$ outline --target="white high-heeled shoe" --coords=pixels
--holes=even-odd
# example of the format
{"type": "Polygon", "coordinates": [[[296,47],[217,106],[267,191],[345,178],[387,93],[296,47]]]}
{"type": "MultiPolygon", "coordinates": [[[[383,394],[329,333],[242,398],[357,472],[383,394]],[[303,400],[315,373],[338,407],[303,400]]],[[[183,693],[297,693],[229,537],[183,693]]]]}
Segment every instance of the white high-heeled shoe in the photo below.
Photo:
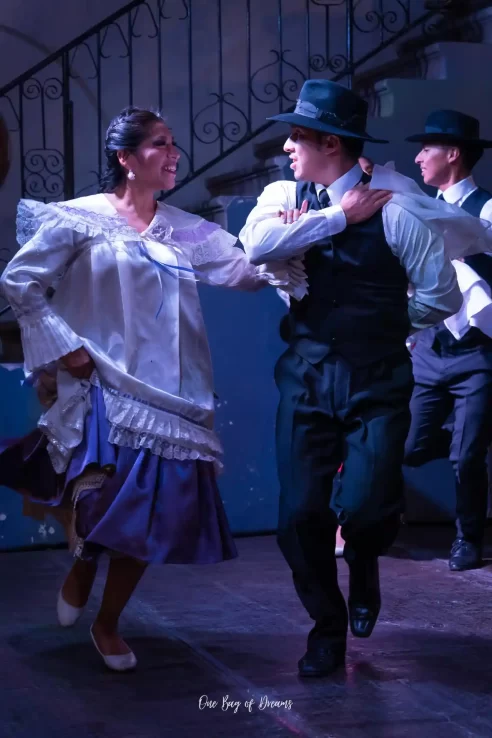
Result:
{"type": "Polygon", "coordinates": [[[90,632],[92,640],[96,649],[109,669],[119,672],[129,671],[135,668],[137,664],[137,660],[135,655],[131,650],[129,653],[120,655],[104,655],[99,648],[93,633],[92,627],[91,625],[90,632]]]}
{"type": "Polygon", "coordinates": [[[72,606],[65,601],[62,594],[62,589],[59,590],[57,602],[57,615],[59,624],[63,627],[71,627],[79,620],[85,608],[77,608],[72,606]]]}

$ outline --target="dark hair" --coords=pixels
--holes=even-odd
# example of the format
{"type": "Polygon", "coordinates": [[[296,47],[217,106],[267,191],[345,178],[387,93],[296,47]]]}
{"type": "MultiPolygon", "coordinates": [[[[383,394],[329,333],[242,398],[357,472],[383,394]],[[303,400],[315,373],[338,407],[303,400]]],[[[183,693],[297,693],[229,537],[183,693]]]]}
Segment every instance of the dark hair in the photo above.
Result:
{"type": "Polygon", "coordinates": [[[459,148],[463,164],[466,169],[471,172],[483,155],[484,151],[482,147],[474,145],[461,145],[456,146],[459,148]]]}
{"type": "Polygon", "coordinates": [[[146,137],[150,126],[157,122],[163,121],[161,115],[154,111],[131,106],[122,110],[111,122],[107,130],[105,141],[105,148],[106,164],[104,172],[100,180],[100,192],[113,192],[125,181],[125,171],[118,159],[117,152],[123,150],[134,152],[146,137]]]}
{"type": "Polygon", "coordinates": [[[456,148],[459,150],[463,166],[467,171],[471,172],[483,155],[484,151],[483,147],[474,143],[470,144],[465,143],[461,140],[445,140],[437,138],[434,140],[430,140],[422,144],[423,147],[428,146],[434,146],[450,148],[456,148]]]}
{"type": "Polygon", "coordinates": [[[341,144],[345,155],[355,160],[357,160],[362,156],[365,142],[364,140],[353,137],[340,137],[341,144]]]}
{"type": "MultiPolygon", "coordinates": [[[[340,141],[342,149],[345,155],[355,160],[359,159],[363,152],[364,145],[365,141],[354,137],[342,137],[335,134],[331,135],[337,135],[340,141]]],[[[321,145],[326,136],[331,134],[316,131],[318,144],[321,145]]]]}

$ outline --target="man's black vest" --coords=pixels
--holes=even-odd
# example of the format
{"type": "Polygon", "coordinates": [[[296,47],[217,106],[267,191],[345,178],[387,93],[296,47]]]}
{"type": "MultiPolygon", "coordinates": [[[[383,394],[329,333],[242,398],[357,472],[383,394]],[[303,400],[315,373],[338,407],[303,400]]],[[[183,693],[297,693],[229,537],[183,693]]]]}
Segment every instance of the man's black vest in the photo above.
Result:
{"type": "MultiPolygon", "coordinates": [[[[458,353],[462,348],[467,351],[475,347],[483,347],[492,348],[492,340],[475,327],[471,327],[461,339],[455,339],[442,321],[441,323],[424,331],[421,339],[428,345],[432,345],[437,351],[441,346],[458,353]]],[[[464,261],[492,288],[492,257],[487,254],[476,254],[465,258],[464,261]]],[[[480,187],[473,192],[466,199],[460,207],[472,216],[479,217],[483,207],[492,197],[490,193],[480,187]]]]}
{"type": "MultiPolygon", "coordinates": [[[[492,257],[487,254],[477,254],[465,258],[465,263],[475,270],[480,277],[489,284],[492,290],[492,257]]],[[[477,188],[472,194],[468,196],[461,206],[463,210],[476,217],[480,217],[481,210],[484,206],[492,197],[490,193],[481,188],[477,188]]]]}
{"type": "MultiPolygon", "coordinates": [[[[405,342],[410,330],[407,293],[408,277],[398,258],[393,254],[386,240],[381,210],[367,221],[349,226],[341,233],[312,246],[304,255],[310,293],[301,301],[291,300],[289,335],[291,348],[311,363],[316,363],[330,354],[341,356],[354,366],[364,366],[393,354],[406,354],[405,342]]],[[[309,203],[309,209],[320,210],[315,183],[297,182],[297,208],[306,199],[309,203]]]]}

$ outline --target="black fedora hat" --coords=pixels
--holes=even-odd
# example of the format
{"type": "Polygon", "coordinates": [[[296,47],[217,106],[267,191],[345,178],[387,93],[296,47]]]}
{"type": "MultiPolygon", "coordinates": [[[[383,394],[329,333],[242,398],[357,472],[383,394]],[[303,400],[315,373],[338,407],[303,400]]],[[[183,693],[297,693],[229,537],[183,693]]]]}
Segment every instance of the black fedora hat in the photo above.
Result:
{"type": "Polygon", "coordinates": [[[474,147],[487,148],[492,147],[492,141],[485,140],[480,138],[480,124],[478,120],[472,116],[453,110],[439,110],[431,113],[426,120],[424,132],[405,138],[409,142],[419,142],[423,143],[434,142],[467,144],[474,147]]]}
{"type": "Polygon", "coordinates": [[[328,80],[319,79],[306,81],[301,89],[295,110],[291,113],[284,113],[270,117],[268,120],[279,121],[315,130],[322,133],[333,134],[343,137],[354,138],[376,143],[388,143],[388,141],[371,137],[365,130],[367,121],[368,106],[366,102],[356,94],[344,86],[328,80]]]}

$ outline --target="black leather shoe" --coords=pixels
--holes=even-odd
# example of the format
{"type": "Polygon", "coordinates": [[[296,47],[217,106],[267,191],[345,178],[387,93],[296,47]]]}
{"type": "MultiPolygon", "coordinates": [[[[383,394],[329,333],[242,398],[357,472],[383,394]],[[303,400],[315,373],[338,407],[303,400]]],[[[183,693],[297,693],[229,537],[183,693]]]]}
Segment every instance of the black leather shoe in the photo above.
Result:
{"type": "Polygon", "coordinates": [[[349,563],[349,595],[348,604],[350,629],[353,635],[360,638],[367,638],[371,635],[377,621],[381,605],[381,600],[379,582],[379,570],[377,557],[365,560],[358,559],[349,563]]]}
{"type": "Polygon", "coordinates": [[[345,647],[333,647],[313,644],[309,646],[305,655],[299,660],[298,664],[299,676],[305,678],[318,678],[327,676],[333,673],[338,669],[344,666],[345,662],[345,647]]]}
{"type": "Polygon", "coordinates": [[[463,571],[482,567],[482,557],[481,548],[475,544],[462,538],[457,538],[452,545],[449,562],[449,567],[451,571],[463,571]]]}

